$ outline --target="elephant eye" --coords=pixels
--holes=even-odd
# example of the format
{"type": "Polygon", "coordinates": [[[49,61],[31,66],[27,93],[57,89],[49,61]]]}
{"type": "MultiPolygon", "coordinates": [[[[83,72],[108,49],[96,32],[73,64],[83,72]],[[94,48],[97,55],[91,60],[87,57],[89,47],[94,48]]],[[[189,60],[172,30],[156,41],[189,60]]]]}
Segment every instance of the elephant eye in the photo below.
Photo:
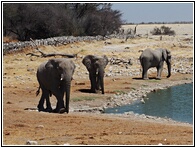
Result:
{"type": "Polygon", "coordinates": [[[63,71],[63,68],[61,67],[57,67],[58,70],[63,71]]]}

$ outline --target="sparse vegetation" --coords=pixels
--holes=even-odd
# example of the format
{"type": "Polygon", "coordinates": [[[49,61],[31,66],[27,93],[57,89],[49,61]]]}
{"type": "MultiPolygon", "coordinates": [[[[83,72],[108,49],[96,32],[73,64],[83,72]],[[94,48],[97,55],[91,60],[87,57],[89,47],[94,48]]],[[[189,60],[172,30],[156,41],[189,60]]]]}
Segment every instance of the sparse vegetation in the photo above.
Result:
{"type": "Polygon", "coordinates": [[[85,101],[83,100],[87,101],[91,101],[96,99],[96,97],[91,96],[93,97],[87,96],[84,96],[80,97],[72,98],[73,102],[81,101],[85,101]]]}
{"type": "Polygon", "coordinates": [[[121,90],[115,90],[115,92],[114,90],[115,94],[119,95],[127,93],[121,90]]]}
{"type": "Polygon", "coordinates": [[[159,27],[161,28],[155,27],[151,32],[151,34],[156,35],[175,35],[175,31],[170,29],[172,28],[171,27],[167,27],[163,25],[164,26],[159,27]]]}

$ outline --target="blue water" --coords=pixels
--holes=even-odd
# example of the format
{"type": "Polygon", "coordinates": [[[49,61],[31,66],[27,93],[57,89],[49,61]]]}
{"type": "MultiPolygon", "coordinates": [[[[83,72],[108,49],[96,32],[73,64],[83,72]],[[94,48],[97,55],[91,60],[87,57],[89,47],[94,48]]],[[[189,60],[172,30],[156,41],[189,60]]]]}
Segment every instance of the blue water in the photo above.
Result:
{"type": "Polygon", "coordinates": [[[136,102],[130,105],[127,105],[113,108],[109,108],[105,110],[105,113],[122,113],[131,111],[135,113],[148,115],[153,116],[168,118],[170,118],[177,121],[190,123],[191,125],[193,122],[193,83],[189,84],[185,84],[171,87],[167,89],[161,90],[156,91],[158,92],[152,92],[147,95],[148,96],[144,98],[145,103],[144,104],[139,101],[136,102]]]}

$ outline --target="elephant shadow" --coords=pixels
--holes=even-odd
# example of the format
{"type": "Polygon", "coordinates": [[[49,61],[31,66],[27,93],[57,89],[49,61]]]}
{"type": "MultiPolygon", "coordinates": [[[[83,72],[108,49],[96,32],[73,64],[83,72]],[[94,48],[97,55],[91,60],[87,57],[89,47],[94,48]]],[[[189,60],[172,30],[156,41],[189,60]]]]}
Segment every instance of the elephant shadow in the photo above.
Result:
{"type": "MultiPolygon", "coordinates": [[[[138,80],[145,80],[141,77],[134,77],[131,79],[138,80]]],[[[148,77],[149,80],[154,79],[158,79],[156,77],[152,76],[153,77],[148,77]]]]}
{"type": "Polygon", "coordinates": [[[79,89],[78,91],[85,93],[92,93],[91,89],[79,89]]]}
{"type": "MultiPolygon", "coordinates": [[[[30,108],[26,108],[23,110],[32,111],[44,112],[51,113],[59,113],[56,109],[48,110],[47,109],[39,110],[39,109],[35,107],[36,108],[31,107],[30,108]]],[[[65,111],[65,109],[60,112],[60,113],[64,113],[65,111]]]]}

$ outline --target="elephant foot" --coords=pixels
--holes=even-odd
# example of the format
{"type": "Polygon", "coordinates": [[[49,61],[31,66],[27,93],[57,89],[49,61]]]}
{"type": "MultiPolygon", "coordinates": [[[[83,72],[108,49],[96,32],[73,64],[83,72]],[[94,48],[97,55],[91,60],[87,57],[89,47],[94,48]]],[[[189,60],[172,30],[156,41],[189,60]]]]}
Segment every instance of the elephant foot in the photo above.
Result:
{"type": "Polygon", "coordinates": [[[159,77],[157,77],[156,80],[161,80],[161,78],[159,77]]]}
{"type": "Polygon", "coordinates": [[[63,113],[67,111],[66,110],[65,108],[61,108],[59,111],[59,113],[63,113]]]}
{"type": "Polygon", "coordinates": [[[39,112],[44,111],[46,110],[43,108],[38,108],[38,110],[39,112]]]}
{"type": "Polygon", "coordinates": [[[39,113],[41,111],[45,111],[45,110],[43,106],[41,108],[39,105],[37,106],[39,113]]]}
{"type": "Polygon", "coordinates": [[[53,110],[50,106],[48,109],[48,106],[45,110],[45,112],[53,112],[53,110]]]}
{"type": "Polygon", "coordinates": [[[100,94],[104,94],[104,91],[100,90],[96,90],[95,93],[100,94]]]}
{"type": "Polygon", "coordinates": [[[143,80],[149,80],[149,78],[143,78],[143,80]]]}
{"type": "Polygon", "coordinates": [[[90,92],[92,93],[96,93],[96,91],[91,89],[90,92]]]}
{"type": "Polygon", "coordinates": [[[100,93],[100,90],[97,90],[96,88],[95,93],[100,93]]]}
{"type": "Polygon", "coordinates": [[[57,113],[57,109],[53,109],[52,111],[53,113],[57,113]]]}
{"type": "Polygon", "coordinates": [[[67,112],[67,115],[69,113],[69,109],[67,108],[66,107],[65,112],[67,112]]]}
{"type": "Polygon", "coordinates": [[[62,113],[66,112],[66,109],[64,108],[57,109],[57,108],[52,111],[55,113],[62,113]]]}

